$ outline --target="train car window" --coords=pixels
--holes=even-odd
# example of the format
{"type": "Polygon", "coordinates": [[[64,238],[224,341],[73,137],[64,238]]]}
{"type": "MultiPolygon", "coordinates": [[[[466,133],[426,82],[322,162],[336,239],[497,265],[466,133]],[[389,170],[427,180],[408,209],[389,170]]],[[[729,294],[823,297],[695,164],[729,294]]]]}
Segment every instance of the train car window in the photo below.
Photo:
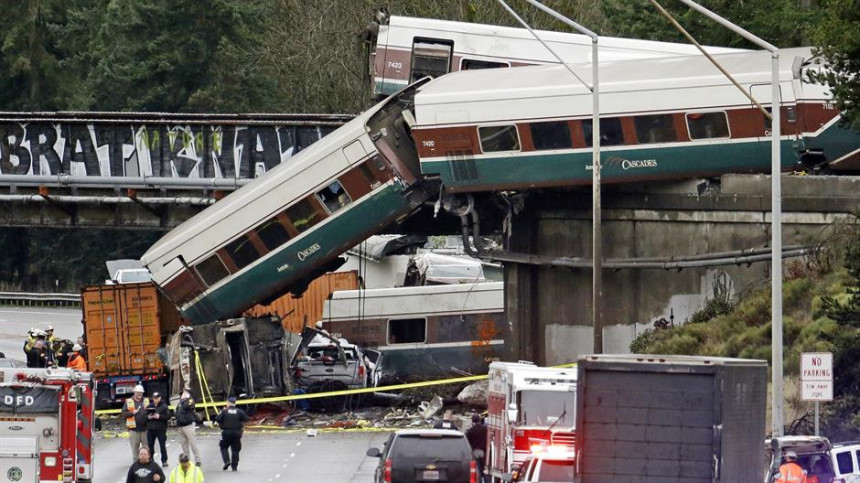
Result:
{"type": "MultiPolygon", "coordinates": [[[[601,146],[608,146],[624,144],[623,134],[621,122],[620,118],[609,118],[607,119],[600,119],[600,140],[601,146]]],[[[585,143],[588,148],[592,146],[592,120],[583,120],[582,125],[585,143]]]]}
{"type": "Polygon", "coordinates": [[[504,68],[510,67],[510,64],[506,62],[499,62],[487,61],[472,59],[467,59],[463,58],[461,62],[460,70],[479,70],[483,69],[504,68]]]}
{"type": "Polygon", "coordinates": [[[411,83],[428,76],[435,78],[450,72],[453,44],[449,41],[430,39],[416,39],[413,44],[411,66],[411,83]]]}
{"type": "Polygon", "coordinates": [[[426,343],[426,319],[422,318],[414,318],[412,319],[390,319],[388,322],[388,344],[413,343],[426,343]]]}
{"type": "Polygon", "coordinates": [[[692,113],[686,114],[686,118],[689,134],[691,140],[717,138],[730,138],[727,117],[725,112],[692,113]]]}
{"type": "Polygon", "coordinates": [[[564,149],[568,149],[573,147],[569,125],[567,121],[554,121],[550,122],[542,122],[529,124],[534,146],[536,150],[564,149]]]}
{"type": "Polygon", "coordinates": [[[229,275],[228,270],[217,254],[215,254],[194,266],[195,269],[203,281],[210,287],[229,275]]]}
{"type": "Polygon", "coordinates": [[[483,152],[516,151],[520,151],[520,144],[516,126],[514,125],[509,125],[505,126],[490,126],[478,128],[482,151],[483,152]]]}
{"type": "Polygon", "coordinates": [[[634,117],[634,124],[637,135],[638,142],[643,144],[654,143],[672,142],[677,141],[677,136],[672,115],[649,115],[645,116],[638,116],[634,117]]]}
{"type": "Polygon", "coordinates": [[[256,230],[258,236],[268,250],[272,251],[287,242],[290,238],[290,237],[285,228],[277,218],[273,218],[260,225],[256,230]]]}
{"type": "Polygon", "coordinates": [[[243,235],[238,238],[226,246],[226,250],[236,265],[238,269],[242,269],[259,258],[259,254],[248,237],[243,235]]]}
{"type": "Polygon", "coordinates": [[[292,224],[298,232],[302,232],[310,228],[323,219],[324,215],[309,198],[305,198],[287,209],[286,213],[292,224]]]}
{"type": "Polygon", "coordinates": [[[352,202],[351,198],[344,189],[340,181],[335,180],[325,188],[316,193],[317,198],[320,200],[330,214],[334,213],[352,202]]]}

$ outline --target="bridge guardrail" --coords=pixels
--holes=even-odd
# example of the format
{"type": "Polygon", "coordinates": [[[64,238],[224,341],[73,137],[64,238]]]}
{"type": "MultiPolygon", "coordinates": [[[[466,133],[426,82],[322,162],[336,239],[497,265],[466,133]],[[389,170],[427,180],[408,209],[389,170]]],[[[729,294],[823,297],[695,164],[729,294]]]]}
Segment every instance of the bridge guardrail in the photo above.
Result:
{"type": "Polygon", "coordinates": [[[9,306],[43,306],[66,307],[76,307],[80,306],[81,298],[80,294],[74,293],[46,293],[24,292],[0,292],[0,305],[9,306]]]}

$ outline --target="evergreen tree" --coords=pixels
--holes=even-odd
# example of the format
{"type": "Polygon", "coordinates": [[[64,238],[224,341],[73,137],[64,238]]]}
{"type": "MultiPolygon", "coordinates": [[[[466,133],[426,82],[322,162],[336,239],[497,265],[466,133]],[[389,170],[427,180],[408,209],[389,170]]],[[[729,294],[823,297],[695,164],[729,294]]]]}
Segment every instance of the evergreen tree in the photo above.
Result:
{"type": "MultiPolygon", "coordinates": [[[[186,112],[193,108],[188,104],[193,97],[218,100],[217,96],[201,94],[213,85],[213,79],[229,77],[231,72],[244,72],[240,65],[224,63],[230,59],[219,54],[232,45],[241,46],[256,29],[255,24],[261,13],[258,1],[198,0],[115,0],[110,2],[92,49],[97,60],[89,82],[94,100],[93,107],[99,110],[118,110],[186,112]]],[[[198,101],[195,107],[204,110],[220,108],[209,102],[198,101]]]]}
{"type": "Polygon", "coordinates": [[[817,52],[823,56],[829,68],[828,71],[813,76],[814,80],[829,85],[837,105],[854,129],[860,129],[860,0],[826,0],[825,5],[825,17],[813,31],[813,39],[818,47],[817,52]]]}

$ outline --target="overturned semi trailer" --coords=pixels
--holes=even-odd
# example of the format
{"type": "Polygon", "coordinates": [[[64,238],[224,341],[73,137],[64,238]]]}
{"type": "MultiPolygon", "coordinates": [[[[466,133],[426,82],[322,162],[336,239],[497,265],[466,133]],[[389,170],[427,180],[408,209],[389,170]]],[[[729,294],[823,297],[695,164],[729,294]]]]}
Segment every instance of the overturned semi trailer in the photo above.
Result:
{"type": "Polygon", "coordinates": [[[284,330],[278,317],[255,317],[230,319],[202,325],[186,326],[174,335],[169,346],[171,381],[171,399],[178,399],[183,390],[189,390],[198,401],[204,399],[223,400],[230,396],[246,398],[279,396],[289,394],[291,390],[287,368],[291,337],[284,330]]]}

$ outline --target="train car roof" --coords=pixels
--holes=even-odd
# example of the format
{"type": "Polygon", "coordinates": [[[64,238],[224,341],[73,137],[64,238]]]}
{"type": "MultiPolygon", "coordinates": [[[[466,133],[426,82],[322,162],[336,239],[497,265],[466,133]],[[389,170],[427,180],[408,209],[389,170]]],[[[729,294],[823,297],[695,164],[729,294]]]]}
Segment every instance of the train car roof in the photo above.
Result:
{"type": "MultiPolygon", "coordinates": [[[[300,172],[323,156],[342,148],[355,139],[354,135],[357,129],[364,130],[364,124],[376,109],[369,109],[338,129],[309,146],[288,160],[275,167],[263,176],[239,188],[214,204],[193,216],[169,232],[150,247],[140,260],[146,265],[168,254],[187,239],[196,236],[212,226],[216,222],[252,203],[263,193],[273,190],[290,178],[300,172]]],[[[237,232],[242,231],[243,227],[237,227],[237,232]]]]}
{"type": "MultiPolygon", "coordinates": [[[[590,95],[590,91],[562,65],[545,65],[502,69],[462,71],[442,76],[423,86],[415,97],[416,117],[419,126],[438,123],[427,112],[422,117],[422,109],[458,106],[460,110],[472,108],[469,113],[474,117],[477,104],[498,101],[534,99],[563,96],[590,95]]],[[[728,85],[730,81],[704,56],[678,56],[603,64],[599,68],[600,94],[718,85],[728,85]]],[[[753,82],[769,82],[771,73],[771,54],[765,50],[735,54],[725,54],[714,56],[741,84],[753,82]]],[[[782,81],[791,80],[795,57],[812,58],[811,48],[780,50],[780,69],[782,81]]],[[[570,64],[580,78],[589,83],[592,79],[591,64],[570,64]]]]}
{"type": "MultiPolygon", "coordinates": [[[[557,62],[551,53],[546,51],[528,30],[524,28],[433,19],[396,16],[390,16],[389,25],[394,28],[420,29],[427,31],[438,31],[441,39],[445,33],[454,33],[465,36],[482,35],[534,43],[540,48],[540,60],[548,62],[557,62]]],[[[625,51],[625,58],[629,58],[631,53],[639,52],[644,57],[652,57],[666,55],[683,55],[698,54],[698,49],[691,44],[601,36],[598,43],[599,54],[609,54],[607,60],[613,58],[612,51],[625,51]]],[[[548,43],[571,44],[591,47],[591,38],[582,34],[541,30],[535,30],[541,39],[548,43]]],[[[748,51],[745,49],[710,46],[704,46],[708,52],[713,54],[748,51]]],[[[505,57],[505,54],[496,54],[501,49],[504,53],[505,46],[500,46],[492,54],[505,57]]],[[[468,48],[455,45],[455,51],[465,52],[468,48]]],[[[564,51],[558,53],[564,56],[564,51]]]]}

